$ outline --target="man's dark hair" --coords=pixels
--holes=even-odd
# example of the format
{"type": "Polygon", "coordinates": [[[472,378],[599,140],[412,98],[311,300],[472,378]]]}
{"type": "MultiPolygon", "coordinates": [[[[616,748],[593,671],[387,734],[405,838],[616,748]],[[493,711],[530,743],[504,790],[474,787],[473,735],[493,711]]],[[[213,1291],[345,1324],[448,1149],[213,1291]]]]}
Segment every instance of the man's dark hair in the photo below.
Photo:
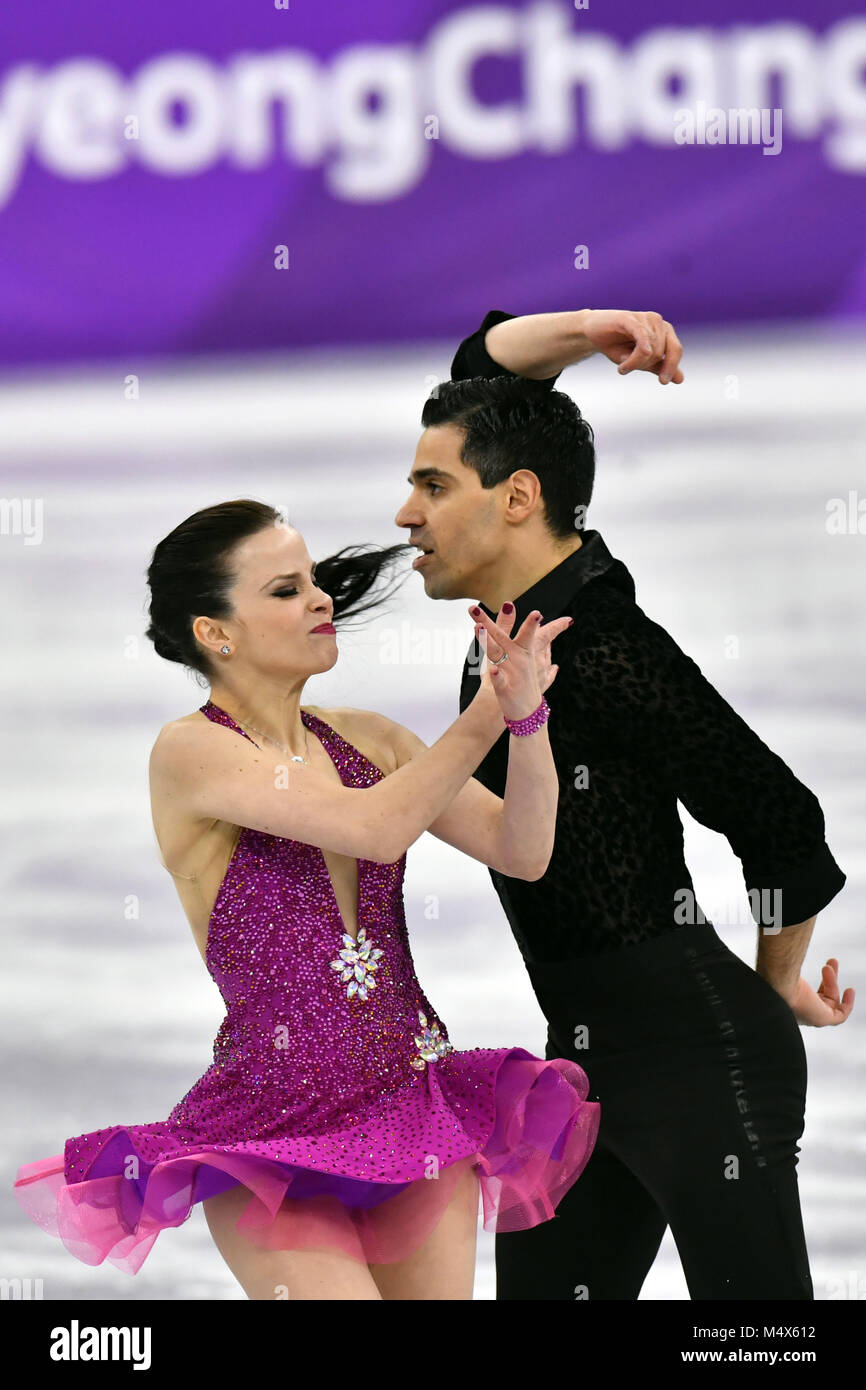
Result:
{"type": "Polygon", "coordinates": [[[572,537],[583,528],[583,511],[591,500],[595,470],[594,431],[570,396],[532,379],[503,375],[490,378],[479,377],[441,383],[423,405],[421,424],[425,427],[452,423],[464,430],[461,461],[478,473],[483,488],[493,488],[522,467],[533,471],[539,480],[547,529],[557,539],[572,537]]]}

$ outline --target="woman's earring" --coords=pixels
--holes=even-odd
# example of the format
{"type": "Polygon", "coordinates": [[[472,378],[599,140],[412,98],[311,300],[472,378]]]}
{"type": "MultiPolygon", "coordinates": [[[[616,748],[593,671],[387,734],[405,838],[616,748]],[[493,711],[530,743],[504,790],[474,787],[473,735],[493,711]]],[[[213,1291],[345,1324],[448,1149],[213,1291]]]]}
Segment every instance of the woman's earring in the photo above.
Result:
{"type": "Polygon", "coordinates": [[[231,649],[229,645],[223,645],[220,650],[222,654],[227,655],[229,654],[231,649]]]}

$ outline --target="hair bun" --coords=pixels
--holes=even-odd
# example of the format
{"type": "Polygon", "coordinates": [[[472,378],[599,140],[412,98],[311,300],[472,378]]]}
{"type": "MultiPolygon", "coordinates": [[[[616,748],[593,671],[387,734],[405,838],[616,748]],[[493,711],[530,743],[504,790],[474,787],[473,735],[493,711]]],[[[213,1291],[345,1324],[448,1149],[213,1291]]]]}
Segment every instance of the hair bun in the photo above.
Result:
{"type": "Polygon", "coordinates": [[[151,623],[147,630],[146,635],[152,642],[158,655],[168,660],[182,663],[184,659],[183,653],[177,641],[168,634],[151,623]]]}

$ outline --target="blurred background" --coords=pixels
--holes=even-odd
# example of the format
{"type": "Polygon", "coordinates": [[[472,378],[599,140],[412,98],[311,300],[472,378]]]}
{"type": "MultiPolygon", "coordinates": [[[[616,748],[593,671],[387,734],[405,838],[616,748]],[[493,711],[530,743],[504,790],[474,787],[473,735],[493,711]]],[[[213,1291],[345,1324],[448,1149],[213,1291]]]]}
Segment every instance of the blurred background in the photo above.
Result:
{"type": "MultiPolygon", "coordinates": [[[[237,6],[222,0],[150,0],[135,6],[41,3],[0,16],[0,554],[3,612],[2,888],[5,972],[0,1276],[42,1279],[45,1299],[243,1299],[213,1246],[200,1207],[180,1230],[162,1233],[137,1277],[81,1264],[21,1214],[10,1189],[19,1165],[62,1151],[65,1138],[111,1125],[161,1120],[205,1069],[223,1010],[154,846],[146,760],[160,726],[203,703],[207,693],[145,641],[145,568],[155,543],[193,510],[230,497],[253,496],[284,508],[316,559],[354,542],[394,543],[425,397],[449,372],[453,351],[493,307],[520,314],[590,307],[659,311],[684,341],[684,385],[662,389],[648,373],[621,378],[603,357],[569,368],[560,380],[595,428],[599,468],[589,522],[634,575],[640,607],[669,630],[723,695],[821,800],[830,847],[849,882],[818,920],[804,970],[815,986],[827,956],[839,957],[842,988],[864,980],[864,628],[866,297],[866,18],[838,0],[707,3],[618,4],[397,2],[237,6]]],[[[418,974],[458,1048],[521,1045],[543,1056],[546,1029],[485,868],[426,834],[409,851],[405,901],[418,974]]],[[[804,1031],[811,1085],[798,1173],[817,1299],[866,1298],[863,1002],[843,1028],[804,1031]]],[[[364,628],[341,637],[338,665],[306,687],[304,703],[381,710],[433,742],[457,715],[460,672],[472,631],[466,604],[429,601],[406,560],[406,582],[364,628]]],[[[699,899],[732,949],[753,965],[755,935],[738,862],[728,844],[680,810],[699,899]]],[[[668,1233],[641,1297],[687,1299],[675,1246],[668,1233]]],[[[480,1231],[476,1298],[494,1297],[493,1236],[480,1231]]]]}

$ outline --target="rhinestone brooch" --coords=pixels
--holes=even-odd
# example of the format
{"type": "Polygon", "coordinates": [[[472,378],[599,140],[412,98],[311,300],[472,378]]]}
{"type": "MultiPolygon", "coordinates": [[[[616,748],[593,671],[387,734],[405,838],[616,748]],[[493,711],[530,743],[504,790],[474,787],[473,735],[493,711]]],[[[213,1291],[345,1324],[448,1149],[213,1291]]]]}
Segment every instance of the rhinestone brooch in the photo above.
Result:
{"type": "Polygon", "coordinates": [[[424,1070],[427,1063],[437,1061],[454,1050],[451,1042],[440,1034],[439,1025],[434,1022],[432,1026],[428,1026],[426,1017],[419,1009],[418,1017],[422,1032],[414,1038],[419,1053],[411,1059],[411,1065],[418,1070],[424,1070]]]}
{"type": "Polygon", "coordinates": [[[382,949],[372,949],[372,942],[366,938],[366,928],[360,928],[357,939],[346,933],[342,934],[344,949],[339,952],[337,959],[330,962],[331,968],[340,972],[340,982],[347,984],[347,999],[356,996],[364,1001],[368,998],[368,991],[376,986],[374,974],[378,967],[378,962],[383,954],[382,949]]]}

